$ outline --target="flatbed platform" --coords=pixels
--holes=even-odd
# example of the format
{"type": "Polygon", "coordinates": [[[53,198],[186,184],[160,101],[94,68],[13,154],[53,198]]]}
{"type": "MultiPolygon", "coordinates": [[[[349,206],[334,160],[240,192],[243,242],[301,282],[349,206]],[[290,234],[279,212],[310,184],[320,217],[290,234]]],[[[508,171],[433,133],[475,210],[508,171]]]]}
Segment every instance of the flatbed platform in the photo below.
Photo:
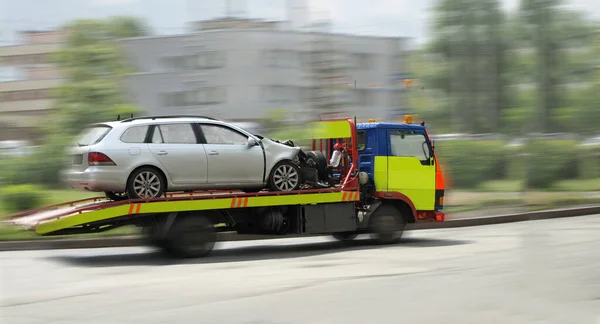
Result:
{"type": "Polygon", "coordinates": [[[297,205],[357,201],[360,195],[357,189],[335,188],[314,190],[301,190],[285,192],[275,192],[263,191],[256,193],[247,193],[239,191],[216,191],[182,192],[170,193],[165,197],[145,200],[137,199],[118,201],[111,201],[104,197],[98,197],[68,202],[27,211],[10,217],[9,222],[41,235],[47,235],[68,228],[125,217],[137,217],[148,214],[185,212],[186,211],[221,210],[239,208],[297,205]]]}

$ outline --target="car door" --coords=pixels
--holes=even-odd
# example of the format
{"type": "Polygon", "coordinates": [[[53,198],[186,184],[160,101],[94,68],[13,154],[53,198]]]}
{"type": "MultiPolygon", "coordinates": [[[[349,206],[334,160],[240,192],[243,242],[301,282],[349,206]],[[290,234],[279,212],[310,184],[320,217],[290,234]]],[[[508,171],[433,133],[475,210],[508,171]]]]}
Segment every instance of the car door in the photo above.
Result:
{"type": "Polygon", "coordinates": [[[263,150],[260,145],[256,145],[248,146],[248,136],[232,128],[222,125],[203,123],[199,125],[205,141],[204,145],[206,150],[208,163],[208,183],[217,185],[224,184],[262,185],[263,181],[265,162],[263,150]]]}
{"type": "Polygon", "coordinates": [[[168,174],[173,184],[178,185],[192,186],[196,184],[203,185],[207,183],[207,158],[204,146],[198,140],[192,123],[169,123],[167,124],[158,124],[154,126],[151,143],[148,146],[155,157],[164,168],[168,174]]]}
{"type": "Polygon", "coordinates": [[[431,148],[424,132],[409,130],[388,130],[388,134],[389,138],[388,147],[389,152],[387,160],[388,179],[387,180],[388,190],[393,191],[400,192],[410,198],[417,210],[433,210],[435,203],[435,182],[436,170],[431,148]]]}

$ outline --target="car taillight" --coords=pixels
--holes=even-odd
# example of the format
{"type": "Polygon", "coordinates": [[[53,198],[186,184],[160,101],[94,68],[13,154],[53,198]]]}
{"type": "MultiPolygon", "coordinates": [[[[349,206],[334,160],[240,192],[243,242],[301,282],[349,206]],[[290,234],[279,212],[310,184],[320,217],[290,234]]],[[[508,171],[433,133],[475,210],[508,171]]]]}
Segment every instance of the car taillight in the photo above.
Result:
{"type": "Polygon", "coordinates": [[[98,152],[90,152],[88,155],[88,164],[91,165],[116,165],[108,156],[102,153],[98,152]]]}

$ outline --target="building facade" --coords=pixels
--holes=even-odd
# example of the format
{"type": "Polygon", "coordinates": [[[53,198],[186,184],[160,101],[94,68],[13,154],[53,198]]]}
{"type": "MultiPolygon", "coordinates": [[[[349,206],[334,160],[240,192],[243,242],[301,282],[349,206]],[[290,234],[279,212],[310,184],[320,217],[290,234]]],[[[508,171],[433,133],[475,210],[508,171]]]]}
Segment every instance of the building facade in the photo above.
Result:
{"type": "Polygon", "coordinates": [[[401,92],[395,77],[403,72],[402,56],[407,39],[304,32],[269,27],[277,24],[263,24],[263,28],[214,28],[217,24],[212,22],[201,24],[210,28],[183,35],[126,39],[123,43],[133,68],[138,71],[127,78],[127,88],[134,102],[152,114],[195,114],[233,120],[250,120],[262,117],[273,109],[283,109],[300,114],[314,114],[316,109],[325,112],[327,105],[322,101],[335,102],[329,108],[362,118],[384,118],[401,105],[401,92]],[[319,94],[317,87],[330,89],[327,95],[319,94]]]}
{"type": "Polygon", "coordinates": [[[39,128],[46,122],[45,117],[54,109],[52,91],[62,83],[62,75],[53,63],[50,56],[61,48],[67,34],[63,31],[27,31],[21,33],[23,41],[21,45],[0,47],[0,64],[3,68],[11,70],[11,77],[0,83],[0,141],[15,140],[36,141],[40,135],[39,128]]]}

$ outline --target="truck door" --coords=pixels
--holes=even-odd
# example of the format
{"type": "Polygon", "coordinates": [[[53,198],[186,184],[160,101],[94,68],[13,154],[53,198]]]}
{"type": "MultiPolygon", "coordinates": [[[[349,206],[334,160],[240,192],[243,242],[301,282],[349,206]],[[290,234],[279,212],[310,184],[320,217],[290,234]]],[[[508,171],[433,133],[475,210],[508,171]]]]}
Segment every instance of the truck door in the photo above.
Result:
{"type": "Polygon", "coordinates": [[[388,187],[388,191],[400,192],[410,198],[414,205],[416,210],[423,210],[430,211],[435,209],[435,180],[436,172],[432,149],[428,139],[424,131],[418,130],[388,130],[388,156],[387,161],[388,179],[387,183],[388,187]]]}

